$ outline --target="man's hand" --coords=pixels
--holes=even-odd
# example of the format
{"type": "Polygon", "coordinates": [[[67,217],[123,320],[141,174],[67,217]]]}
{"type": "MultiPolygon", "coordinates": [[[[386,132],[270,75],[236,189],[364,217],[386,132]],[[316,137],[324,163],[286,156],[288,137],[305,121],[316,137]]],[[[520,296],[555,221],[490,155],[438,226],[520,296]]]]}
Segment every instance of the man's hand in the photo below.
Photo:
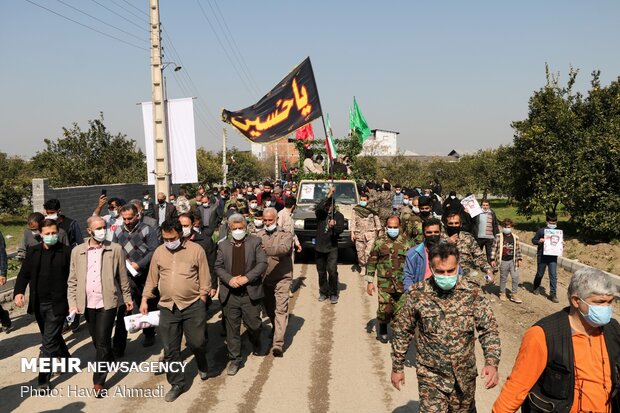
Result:
{"type": "Polygon", "coordinates": [[[495,260],[491,260],[490,265],[492,266],[490,267],[496,268],[496,262],[495,260]]]}
{"type": "Polygon", "coordinates": [[[392,372],[391,375],[391,382],[394,388],[395,388],[400,391],[401,390],[401,386],[405,386],[405,372],[399,373],[392,372]]]}
{"type": "Polygon", "coordinates": [[[73,313],[76,314],[78,313],[78,308],[76,307],[70,307],[68,311],[69,314],[73,313]]]}
{"type": "Polygon", "coordinates": [[[209,295],[211,298],[215,297],[215,296],[217,293],[217,289],[212,288],[212,289],[209,290],[209,295]]]}
{"type": "Polygon", "coordinates": [[[356,240],[356,238],[354,233],[351,233],[351,239],[354,243],[356,240]]]}
{"type": "Polygon", "coordinates": [[[544,244],[544,238],[540,238],[538,242],[538,244],[544,244]]]}
{"type": "Polygon", "coordinates": [[[492,366],[485,366],[482,370],[481,374],[481,378],[484,379],[484,384],[486,389],[490,389],[494,387],[498,384],[499,380],[499,376],[496,367],[492,366]]]}
{"type": "Polygon", "coordinates": [[[4,285],[4,283],[5,285],[7,280],[6,276],[0,276],[0,286],[4,285]]]}
{"type": "Polygon", "coordinates": [[[238,282],[239,286],[241,286],[246,285],[249,281],[249,280],[246,276],[242,275],[238,276],[238,282]]]}
{"type": "Polygon", "coordinates": [[[239,287],[238,280],[238,276],[236,276],[232,278],[231,279],[229,282],[229,286],[233,288],[237,288],[239,287]]]}
{"type": "Polygon", "coordinates": [[[520,268],[522,259],[519,259],[516,264],[516,267],[517,269],[520,268]]]}
{"type": "Polygon", "coordinates": [[[485,277],[485,279],[488,284],[494,284],[494,278],[492,273],[487,273],[485,277]]]}
{"type": "Polygon", "coordinates": [[[14,296],[14,301],[16,306],[20,308],[22,308],[24,305],[24,295],[22,294],[18,294],[14,296]]]}
{"type": "Polygon", "coordinates": [[[126,313],[130,313],[133,309],[134,305],[133,306],[133,301],[128,301],[130,302],[125,302],[126,309],[126,313]]]}
{"type": "Polygon", "coordinates": [[[139,309],[141,314],[146,315],[148,314],[148,308],[147,299],[145,298],[143,298],[139,309]]]}
{"type": "Polygon", "coordinates": [[[301,244],[297,244],[296,249],[296,250],[299,254],[302,250],[302,246],[301,244]]]}
{"type": "Polygon", "coordinates": [[[327,197],[328,195],[328,197],[332,196],[335,191],[335,186],[331,185],[328,191],[327,197]]]}
{"type": "Polygon", "coordinates": [[[449,237],[448,238],[448,242],[453,243],[451,244],[455,244],[457,243],[459,238],[459,234],[458,233],[453,235],[449,237]]]}
{"type": "Polygon", "coordinates": [[[107,203],[107,196],[102,194],[99,198],[97,207],[99,210],[103,208],[107,203]]]}
{"type": "Polygon", "coordinates": [[[367,288],[366,290],[368,295],[372,296],[374,291],[375,291],[374,283],[370,282],[367,284],[367,288]]]}
{"type": "Polygon", "coordinates": [[[139,271],[140,270],[140,266],[136,263],[135,262],[131,262],[131,266],[137,271],[139,271]]]}
{"type": "Polygon", "coordinates": [[[204,303],[206,303],[207,299],[207,296],[205,295],[200,295],[200,300],[204,303]]]}

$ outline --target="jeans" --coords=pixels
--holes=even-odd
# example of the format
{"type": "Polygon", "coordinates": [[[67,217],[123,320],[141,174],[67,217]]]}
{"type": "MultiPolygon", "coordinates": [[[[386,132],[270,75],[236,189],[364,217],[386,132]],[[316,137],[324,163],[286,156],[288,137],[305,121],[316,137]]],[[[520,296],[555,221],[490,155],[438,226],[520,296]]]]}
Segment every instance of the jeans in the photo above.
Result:
{"type": "Polygon", "coordinates": [[[261,300],[252,300],[247,293],[241,295],[237,295],[230,293],[222,308],[223,316],[225,321],[228,351],[230,359],[239,363],[242,361],[241,350],[241,335],[240,330],[242,319],[247,328],[250,340],[254,344],[258,343],[262,321],[260,316],[261,310],[261,300]]]}
{"type": "MultiPolygon", "coordinates": [[[[102,309],[96,309],[86,308],[85,318],[88,324],[88,329],[94,345],[96,349],[96,362],[111,362],[115,360],[112,353],[112,330],[114,326],[117,313],[117,309],[113,308],[108,310],[102,309]]],[[[107,372],[93,372],[93,384],[98,384],[103,385],[107,377],[107,372]]]]}
{"type": "Polygon", "coordinates": [[[499,271],[500,275],[500,292],[502,295],[505,291],[507,279],[508,275],[511,275],[512,281],[512,287],[511,292],[513,295],[518,293],[519,274],[517,269],[515,268],[515,264],[514,259],[506,261],[502,260],[500,263],[499,271]]]}
{"type": "MultiPolygon", "coordinates": [[[[164,347],[164,362],[168,363],[173,362],[182,362],[181,351],[182,336],[185,335],[188,347],[192,350],[195,359],[200,372],[207,372],[207,362],[206,353],[207,349],[206,328],[206,311],[205,304],[199,299],[185,309],[181,310],[174,304],[172,311],[159,305],[160,315],[160,319],[159,330],[164,347]]],[[[170,384],[184,386],[185,381],[184,372],[180,371],[177,372],[167,371],[167,379],[170,384]]]]}
{"type": "Polygon", "coordinates": [[[487,262],[490,263],[491,259],[491,254],[494,242],[493,238],[488,239],[480,238],[481,239],[477,239],[478,246],[479,246],[481,250],[485,250],[486,255],[487,259],[487,262]]]}
{"type": "Polygon", "coordinates": [[[319,288],[320,294],[327,296],[338,296],[338,274],[337,270],[338,250],[334,249],[328,252],[320,252],[316,251],[316,261],[319,283],[319,288]]]}
{"type": "Polygon", "coordinates": [[[550,286],[550,296],[556,296],[557,278],[557,257],[553,256],[537,255],[537,272],[534,281],[534,289],[537,289],[540,285],[545,272],[545,268],[548,267],[550,286]]]}
{"type": "MultiPolygon", "coordinates": [[[[64,358],[71,357],[62,335],[62,331],[67,314],[55,315],[52,308],[52,303],[37,303],[35,306],[35,317],[42,335],[42,346],[40,352],[40,357],[47,358],[57,357],[64,358]]],[[[39,385],[50,381],[50,373],[39,373],[39,385]]]]}

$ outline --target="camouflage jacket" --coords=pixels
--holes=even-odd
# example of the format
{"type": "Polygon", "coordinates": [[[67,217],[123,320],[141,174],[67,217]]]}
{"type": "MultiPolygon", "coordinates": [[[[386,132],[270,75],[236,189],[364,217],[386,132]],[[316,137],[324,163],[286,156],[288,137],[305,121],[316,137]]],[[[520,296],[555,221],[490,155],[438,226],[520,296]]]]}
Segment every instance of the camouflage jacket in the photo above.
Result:
{"type": "Polygon", "coordinates": [[[411,240],[415,241],[418,236],[422,231],[422,221],[420,217],[414,213],[412,209],[407,205],[403,205],[398,209],[397,214],[401,222],[401,229],[411,240]]]}
{"type": "Polygon", "coordinates": [[[484,356],[486,365],[497,367],[500,361],[501,349],[497,322],[487,300],[479,288],[471,286],[460,277],[454,289],[447,292],[436,286],[435,281],[431,278],[415,285],[405,296],[404,304],[393,323],[392,358],[392,372],[402,372],[407,351],[417,326],[419,333],[416,341],[417,351],[417,372],[419,377],[430,378],[441,391],[449,393],[454,389],[455,381],[463,388],[469,382],[477,376],[475,353],[475,333],[477,332],[484,356]]]}
{"type": "Polygon", "coordinates": [[[467,275],[474,270],[478,270],[485,273],[492,273],[492,268],[488,262],[486,255],[480,248],[474,237],[469,233],[462,231],[459,234],[458,240],[456,246],[459,251],[460,259],[459,263],[465,275],[467,275]]]}
{"type": "Polygon", "coordinates": [[[368,282],[374,282],[374,277],[376,273],[378,288],[382,291],[392,293],[403,292],[403,277],[404,265],[407,253],[413,245],[413,241],[401,234],[394,240],[385,235],[375,241],[370,253],[367,264],[367,273],[366,278],[368,282]]]}
{"type": "Polygon", "coordinates": [[[385,225],[387,220],[392,213],[392,203],[393,193],[390,191],[383,191],[379,192],[375,190],[369,190],[369,199],[368,204],[371,209],[378,212],[379,217],[381,225],[385,225]]]}
{"type": "Polygon", "coordinates": [[[367,216],[363,216],[358,212],[354,208],[351,221],[349,229],[351,233],[355,234],[355,237],[363,241],[365,232],[374,232],[375,234],[381,231],[382,227],[378,216],[371,212],[369,212],[367,216]]]}

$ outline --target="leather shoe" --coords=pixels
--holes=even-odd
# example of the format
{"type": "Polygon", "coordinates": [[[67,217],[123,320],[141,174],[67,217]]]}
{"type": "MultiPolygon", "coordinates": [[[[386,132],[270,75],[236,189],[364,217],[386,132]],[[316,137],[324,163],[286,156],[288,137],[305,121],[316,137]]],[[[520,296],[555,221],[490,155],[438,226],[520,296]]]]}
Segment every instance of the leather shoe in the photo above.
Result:
{"type": "Polygon", "coordinates": [[[105,390],[102,384],[95,384],[94,387],[94,394],[96,398],[102,398],[104,397],[106,392],[103,390],[105,390]]]}
{"type": "Polygon", "coordinates": [[[274,347],[272,350],[272,353],[274,357],[283,357],[283,351],[282,349],[278,347],[274,347]]]}
{"type": "Polygon", "coordinates": [[[236,375],[240,368],[240,366],[239,362],[233,361],[228,365],[227,371],[227,375],[232,376],[236,375]]]}
{"type": "Polygon", "coordinates": [[[177,399],[183,392],[183,388],[179,385],[173,385],[170,390],[166,393],[165,397],[165,401],[167,402],[171,402],[177,399]]]}
{"type": "Polygon", "coordinates": [[[198,370],[199,375],[201,380],[207,380],[209,377],[208,371],[202,371],[198,370]]]}

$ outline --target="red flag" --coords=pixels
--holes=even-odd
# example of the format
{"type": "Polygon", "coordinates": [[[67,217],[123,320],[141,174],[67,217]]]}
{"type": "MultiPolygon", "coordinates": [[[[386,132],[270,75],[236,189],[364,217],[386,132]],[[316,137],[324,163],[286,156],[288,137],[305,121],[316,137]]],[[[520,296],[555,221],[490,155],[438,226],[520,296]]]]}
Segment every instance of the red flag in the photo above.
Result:
{"type": "Polygon", "coordinates": [[[282,166],[282,170],[285,174],[286,173],[288,172],[285,161],[284,160],[284,159],[281,160],[282,166]]]}
{"type": "MultiPolygon", "coordinates": [[[[307,124],[296,130],[295,137],[296,141],[297,140],[307,141],[314,140],[314,136],[312,127],[311,123],[307,123],[307,124]]],[[[310,145],[304,145],[307,149],[310,145]]]]}

